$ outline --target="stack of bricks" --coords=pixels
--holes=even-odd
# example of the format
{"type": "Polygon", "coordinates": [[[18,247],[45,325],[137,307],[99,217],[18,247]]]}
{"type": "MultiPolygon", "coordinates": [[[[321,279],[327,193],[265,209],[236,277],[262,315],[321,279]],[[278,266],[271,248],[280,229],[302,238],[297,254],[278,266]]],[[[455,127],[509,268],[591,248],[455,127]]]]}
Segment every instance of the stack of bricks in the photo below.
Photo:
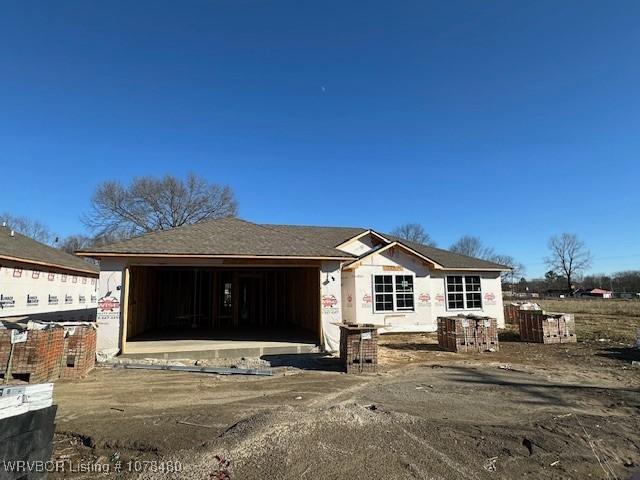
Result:
{"type": "Polygon", "coordinates": [[[518,316],[520,309],[520,305],[516,304],[504,304],[504,311],[505,323],[510,324],[518,324],[518,316]]]}
{"type": "Polygon", "coordinates": [[[94,368],[96,355],[96,329],[85,326],[77,326],[72,329],[64,340],[64,347],[62,357],[62,366],[60,374],[60,378],[67,379],[76,379],[85,376],[88,372],[94,368]]]}
{"type": "Polygon", "coordinates": [[[437,331],[438,343],[441,348],[448,351],[468,353],[472,352],[497,351],[499,348],[497,322],[495,318],[485,317],[481,317],[473,315],[460,315],[453,317],[438,317],[438,329],[437,331]]]}
{"type": "MultiPolygon", "coordinates": [[[[14,343],[13,348],[13,353],[9,375],[14,379],[18,379],[33,383],[40,383],[53,381],[59,378],[74,379],[84,376],[95,366],[96,342],[96,330],[89,326],[73,326],[65,339],[65,330],[61,325],[41,330],[26,330],[27,337],[26,342],[14,343]]],[[[4,378],[11,353],[11,330],[0,330],[0,376],[4,378]]]]}
{"type": "Polygon", "coordinates": [[[340,357],[347,373],[371,373],[377,371],[378,336],[377,327],[364,324],[347,324],[339,326],[341,330],[340,345],[340,357]]]}
{"type": "MultiPolygon", "coordinates": [[[[10,375],[14,378],[19,378],[32,383],[40,383],[50,381],[59,377],[61,365],[60,360],[63,352],[64,340],[64,330],[61,326],[42,330],[27,330],[27,341],[13,344],[13,352],[10,375]]],[[[11,350],[11,330],[1,330],[0,335],[0,375],[5,376],[11,350]]]]}
{"type": "Polygon", "coordinates": [[[522,341],[547,344],[554,343],[574,343],[578,341],[575,332],[575,320],[573,314],[555,313],[548,313],[540,311],[534,311],[520,310],[519,315],[520,337],[522,341]]]}

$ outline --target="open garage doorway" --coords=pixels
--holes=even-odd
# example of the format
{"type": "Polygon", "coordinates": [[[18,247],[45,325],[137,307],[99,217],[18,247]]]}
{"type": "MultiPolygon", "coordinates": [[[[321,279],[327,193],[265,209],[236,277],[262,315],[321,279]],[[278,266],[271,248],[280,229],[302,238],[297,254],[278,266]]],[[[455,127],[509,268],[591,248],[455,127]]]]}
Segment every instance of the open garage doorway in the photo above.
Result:
{"type": "Polygon", "coordinates": [[[128,277],[128,303],[123,335],[123,350],[125,354],[168,353],[218,351],[214,356],[223,356],[231,353],[235,356],[253,356],[257,352],[263,355],[265,347],[270,348],[269,353],[293,353],[315,349],[321,342],[319,291],[319,269],[315,267],[246,267],[234,268],[212,267],[191,267],[131,266],[128,277]]]}

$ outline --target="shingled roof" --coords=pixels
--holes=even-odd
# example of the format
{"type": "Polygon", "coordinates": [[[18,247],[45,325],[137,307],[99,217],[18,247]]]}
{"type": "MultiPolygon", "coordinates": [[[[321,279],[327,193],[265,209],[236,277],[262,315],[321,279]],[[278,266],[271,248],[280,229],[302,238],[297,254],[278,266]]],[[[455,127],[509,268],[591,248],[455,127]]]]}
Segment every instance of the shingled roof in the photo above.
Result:
{"type": "MultiPolygon", "coordinates": [[[[446,268],[474,269],[508,270],[509,267],[493,262],[455,253],[450,251],[405,240],[395,236],[384,233],[378,233],[390,241],[398,241],[446,268]]],[[[354,227],[329,227],[286,225],[268,225],[269,227],[293,234],[302,238],[315,239],[319,242],[335,247],[369,229],[354,227]]]]}
{"type": "MultiPolygon", "coordinates": [[[[358,227],[335,227],[265,224],[260,225],[236,218],[223,218],[180,227],[170,230],[151,233],[120,242],[94,248],[78,253],[89,256],[164,255],[279,257],[336,258],[352,259],[356,257],[334,248],[369,229],[358,227]]],[[[386,234],[381,234],[387,239],[402,243],[445,268],[505,270],[509,268],[499,264],[458,254],[445,250],[411,242],[386,234]]]]}
{"type": "Polygon", "coordinates": [[[212,256],[245,256],[321,258],[351,258],[351,255],[316,241],[312,238],[302,238],[277,229],[249,222],[236,218],[221,218],[183,226],[168,230],[150,233],[123,241],[79,252],[82,255],[102,256],[107,255],[139,255],[212,256]]]}
{"type": "Polygon", "coordinates": [[[11,235],[11,229],[7,227],[0,227],[0,259],[8,260],[33,264],[45,267],[56,268],[73,271],[95,274],[99,274],[99,268],[95,265],[89,263],[78,256],[72,255],[34,240],[17,232],[11,235]]]}

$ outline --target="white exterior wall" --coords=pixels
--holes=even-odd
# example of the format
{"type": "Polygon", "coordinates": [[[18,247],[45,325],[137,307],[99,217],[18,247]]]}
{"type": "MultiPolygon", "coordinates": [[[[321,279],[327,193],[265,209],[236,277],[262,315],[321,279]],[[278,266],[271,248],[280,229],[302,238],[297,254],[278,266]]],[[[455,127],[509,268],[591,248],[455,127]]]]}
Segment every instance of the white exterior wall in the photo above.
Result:
{"type": "Polygon", "coordinates": [[[120,351],[120,338],[121,332],[123,296],[124,294],[123,281],[125,261],[116,259],[102,259],[98,290],[97,323],[99,327],[97,331],[97,350],[99,356],[108,358],[117,355],[120,351]]]}
{"type": "Polygon", "coordinates": [[[364,260],[362,264],[355,269],[355,285],[354,308],[356,323],[367,323],[379,325],[385,325],[396,331],[426,331],[435,330],[435,320],[432,314],[430,290],[431,292],[430,270],[422,261],[397,249],[390,249],[379,254],[375,254],[364,260]],[[376,313],[374,307],[373,276],[382,274],[393,275],[414,275],[414,283],[415,306],[414,311],[382,312],[376,313]]]}
{"type": "Polygon", "coordinates": [[[357,305],[357,299],[355,293],[355,272],[352,270],[342,272],[342,278],[341,293],[343,302],[342,317],[345,323],[356,323],[356,314],[355,310],[357,305]]]}
{"type": "MultiPolygon", "coordinates": [[[[424,261],[398,248],[393,248],[366,258],[356,269],[342,272],[343,321],[351,323],[367,323],[387,326],[380,332],[405,331],[435,331],[437,327],[437,317],[442,316],[451,316],[461,314],[473,314],[489,316],[497,319],[498,328],[505,328],[500,272],[484,271],[446,271],[430,269],[424,261]],[[374,311],[373,275],[381,274],[394,275],[414,275],[414,311],[382,312],[378,313],[374,311]],[[446,300],[446,275],[477,275],[481,276],[482,309],[448,310],[446,300]]],[[[361,255],[372,249],[370,235],[346,245],[342,250],[361,255]]]]}
{"type": "Polygon", "coordinates": [[[505,326],[500,272],[464,271],[435,271],[431,276],[433,311],[436,319],[439,316],[449,316],[468,313],[473,314],[489,316],[497,319],[497,324],[499,328],[504,328],[505,326]],[[481,279],[482,309],[448,310],[446,300],[446,275],[479,275],[481,279]]]}
{"type": "Polygon", "coordinates": [[[324,348],[328,352],[338,351],[340,342],[340,328],[333,323],[342,323],[343,319],[342,314],[342,291],[341,265],[339,261],[323,261],[320,270],[320,299],[322,332],[324,348]]]}
{"type": "Polygon", "coordinates": [[[58,270],[53,271],[30,264],[15,263],[11,266],[0,266],[0,318],[27,316],[33,316],[47,320],[94,320],[97,303],[97,278],[81,272],[70,273],[62,273],[58,270]]]}

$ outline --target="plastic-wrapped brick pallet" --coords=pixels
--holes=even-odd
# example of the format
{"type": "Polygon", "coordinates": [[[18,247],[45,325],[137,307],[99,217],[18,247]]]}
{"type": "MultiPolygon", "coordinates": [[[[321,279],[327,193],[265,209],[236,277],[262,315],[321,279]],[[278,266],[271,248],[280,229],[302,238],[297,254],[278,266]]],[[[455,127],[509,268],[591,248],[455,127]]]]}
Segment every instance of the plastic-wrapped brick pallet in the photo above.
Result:
{"type": "Polygon", "coordinates": [[[437,333],[439,346],[443,349],[448,351],[465,353],[472,352],[495,351],[499,350],[497,322],[495,318],[470,315],[460,315],[452,317],[438,317],[438,328],[437,333]]]}
{"type": "Polygon", "coordinates": [[[67,335],[64,340],[64,346],[60,378],[68,379],[81,377],[87,374],[95,366],[96,350],[96,331],[94,328],[82,326],[67,328],[67,335]]]}
{"type": "Polygon", "coordinates": [[[368,325],[355,325],[340,324],[341,335],[340,338],[340,357],[347,373],[369,373],[376,372],[378,363],[377,359],[378,347],[377,343],[378,337],[377,327],[368,325]]]}
{"type": "MultiPolygon", "coordinates": [[[[13,345],[14,350],[11,365],[11,374],[15,377],[20,376],[32,383],[45,382],[59,377],[61,368],[60,359],[62,354],[64,338],[64,329],[59,326],[42,330],[27,330],[27,337],[25,342],[17,343],[13,345]]],[[[11,330],[0,330],[0,365],[7,365],[11,350],[11,330]]]]}
{"type": "MultiPolygon", "coordinates": [[[[13,344],[13,352],[10,371],[10,376],[33,383],[52,381],[61,378],[72,379],[84,376],[95,366],[96,332],[93,326],[87,325],[62,326],[57,324],[49,324],[42,328],[20,330],[20,334],[26,334],[26,341],[13,344]]],[[[17,329],[5,329],[0,331],[0,365],[4,366],[8,365],[12,347],[11,339],[12,333],[16,333],[17,329]]],[[[4,377],[5,371],[3,367],[0,373],[4,377]]]]}
{"type": "Polygon", "coordinates": [[[519,321],[520,337],[522,341],[529,342],[549,344],[554,343],[574,343],[578,341],[575,332],[575,320],[573,314],[559,313],[550,313],[539,311],[529,311],[521,310],[519,313],[519,321]]]}

